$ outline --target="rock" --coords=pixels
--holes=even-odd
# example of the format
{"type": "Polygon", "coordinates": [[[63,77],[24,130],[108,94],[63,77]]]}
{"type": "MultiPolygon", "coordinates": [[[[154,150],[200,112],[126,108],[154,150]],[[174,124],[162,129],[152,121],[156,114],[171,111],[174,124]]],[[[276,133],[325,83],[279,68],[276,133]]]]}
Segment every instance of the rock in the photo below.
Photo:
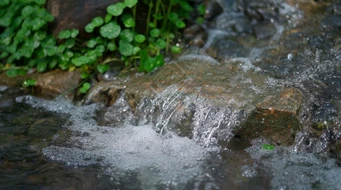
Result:
{"type": "Polygon", "coordinates": [[[36,78],[37,82],[36,84],[36,88],[39,94],[44,96],[47,97],[53,98],[60,95],[64,95],[69,99],[73,100],[74,96],[75,96],[74,91],[81,79],[80,76],[80,72],[81,71],[77,70],[70,72],[59,70],[52,70],[54,71],[44,73],[40,75],[36,78]]]}
{"type": "Polygon", "coordinates": [[[122,0],[103,0],[99,1],[91,0],[48,0],[46,6],[48,11],[50,11],[55,18],[54,22],[51,25],[50,29],[54,36],[58,36],[59,32],[66,29],[78,29],[80,32],[80,36],[84,36],[88,34],[85,32],[84,27],[89,23],[97,16],[106,16],[106,8],[110,5],[122,0]]]}
{"type": "Polygon", "coordinates": [[[300,125],[298,120],[296,116],[290,113],[284,112],[273,112],[273,110],[263,109],[257,109],[251,113],[251,114],[246,120],[239,128],[234,131],[236,137],[242,139],[243,141],[250,142],[254,139],[261,137],[266,139],[271,142],[272,145],[290,146],[294,143],[295,139],[296,132],[300,130],[300,125]]]}
{"type": "Polygon", "coordinates": [[[286,88],[279,93],[281,94],[277,94],[274,96],[269,96],[262,102],[257,105],[258,110],[259,109],[267,109],[274,114],[276,112],[286,112],[295,116],[298,114],[300,107],[302,103],[302,94],[299,89],[293,88],[286,88]]]}
{"type": "Polygon", "coordinates": [[[4,72],[0,74],[0,84],[10,86],[21,86],[22,82],[27,79],[32,79],[36,80],[35,91],[34,89],[34,94],[38,96],[44,97],[49,99],[54,98],[60,95],[64,95],[67,99],[73,100],[75,96],[74,92],[81,79],[79,70],[71,71],[73,72],[64,71],[58,69],[44,73],[40,73],[28,74],[23,76],[11,77],[6,76],[4,72]]]}
{"type": "Polygon", "coordinates": [[[276,29],[274,25],[270,22],[264,22],[266,23],[262,23],[254,25],[252,27],[253,34],[258,38],[256,39],[264,39],[268,38],[272,36],[276,33],[276,29]]]}
{"type": "Polygon", "coordinates": [[[209,19],[208,20],[212,19],[217,16],[221,14],[223,11],[223,9],[219,3],[215,0],[210,0],[212,1],[209,1],[206,5],[205,19],[209,19]]]}
{"type": "Polygon", "coordinates": [[[321,27],[326,30],[334,30],[332,29],[339,31],[341,26],[341,15],[330,15],[326,17],[321,21],[321,27]]]}

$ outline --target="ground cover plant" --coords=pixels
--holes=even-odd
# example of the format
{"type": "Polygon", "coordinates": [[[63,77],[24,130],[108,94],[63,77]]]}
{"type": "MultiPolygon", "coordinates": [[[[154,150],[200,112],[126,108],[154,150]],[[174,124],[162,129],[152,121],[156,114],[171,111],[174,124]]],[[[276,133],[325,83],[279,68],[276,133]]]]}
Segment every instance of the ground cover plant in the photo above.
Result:
{"type": "MultiPolygon", "coordinates": [[[[46,0],[2,0],[0,3],[0,69],[5,71],[8,76],[12,77],[26,74],[30,72],[43,72],[57,68],[71,71],[77,68],[81,69],[81,77],[85,81],[94,73],[105,73],[110,67],[107,63],[114,60],[121,62],[127,67],[135,67],[144,72],[150,72],[164,64],[165,53],[178,53],[182,50],[177,40],[181,37],[181,30],[186,27],[186,23],[191,16],[192,11],[197,11],[202,16],[205,10],[203,5],[194,6],[185,0],[170,0],[166,1],[158,0],[125,0],[111,5],[107,7],[107,14],[103,17],[98,16],[85,26],[85,31],[93,34],[91,39],[88,39],[84,42],[77,38],[79,33],[78,29],[65,30],[60,32],[57,38],[48,33],[48,23],[54,20],[53,16],[44,8],[46,0]],[[136,20],[137,12],[136,8],[138,3],[143,3],[148,6],[148,15],[146,19],[145,31],[136,31],[136,20]]],[[[90,83],[84,83],[79,92],[85,93],[90,87],[90,83]]],[[[25,80],[23,86],[31,86],[35,84],[35,80],[25,80]]],[[[203,22],[202,17],[198,17],[197,22],[203,22]]]]}

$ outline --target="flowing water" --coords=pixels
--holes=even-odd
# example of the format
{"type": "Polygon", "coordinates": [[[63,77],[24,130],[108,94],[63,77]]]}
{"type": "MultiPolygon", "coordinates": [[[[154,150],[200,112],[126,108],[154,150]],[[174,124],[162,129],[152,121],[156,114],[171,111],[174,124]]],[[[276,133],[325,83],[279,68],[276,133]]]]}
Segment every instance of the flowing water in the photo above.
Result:
{"type": "Polygon", "coordinates": [[[306,13],[304,8],[280,1],[271,1],[270,9],[265,3],[243,5],[238,1],[219,1],[225,11],[206,26],[209,34],[206,45],[201,50],[183,54],[179,60],[199,63],[182,69],[189,75],[181,81],[168,86],[153,97],[143,97],[133,112],[123,90],[115,103],[108,108],[101,104],[76,105],[63,99],[45,100],[31,96],[23,90],[0,86],[0,189],[208,189],[341,189],[341,178],[340,159],[337,154],[331,154],[329,148],[341,137],[340,116],[341,85],[339,33],[327,29],[338,24],[336,14],[341,5],[333,1],[329,5],[319,6],[314,2],[306,13]],[[302,129],[296,135],[292,146],[275,146],[273,150],[264,148],[264,144],[271,144],[266,138],[254,138],[251,143],[235,138],[234,131],[246,118],[254,106],[254,99],[278,92],[281,87],[295,87],[302,92],[303,98],[300,112],[297,117],[302,129]],[[214,93],[236,94],[228,101],[217,105],[210,102],[208,97],[178,93],[182,83],[194,84],[193,89],[200,91],[213,84],[226,84],[226,89],[214,93]],[[199,79],[216,81],[205,86],[194,86],[199,79]],[[315,135],[310,131],[314,125],[323,126],[323,131],[315,135]],[[191,67],[198,71],[204,71],[200,74],[188,74],[191,67]],[[308,25],[302,20],[313,15],[308,25]],[[276,19],[272,19],[274,9],[277,15],[276,19]],[[198,59],[209,64],[202,64],[198,59]],[[272,24],[267,23],[267,17],[272,24]]]}

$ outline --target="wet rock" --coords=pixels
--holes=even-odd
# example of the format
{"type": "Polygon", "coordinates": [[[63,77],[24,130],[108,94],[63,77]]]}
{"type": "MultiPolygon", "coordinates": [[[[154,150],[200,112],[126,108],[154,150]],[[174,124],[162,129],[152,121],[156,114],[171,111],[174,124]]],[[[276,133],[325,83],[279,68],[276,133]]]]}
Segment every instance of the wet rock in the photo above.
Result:
{"type": "Polygon", "coordinates": [[[279,5],[276,1],[270,0],[271,1],[263,0],[256,0],[258,1],[250,0],[240,0],[239,2],[238,0],[239,9],[243,10],[244,12],[251,20],[254,19],[258,21],[261,21],[273,19],[277,20],[279,18],[277,18],[279,14],[279,5]]]}
{"type": "Polygon", "coordinates": [[[106,8],[110,5],[116,2],[118,2],[121,0],[104,0],[100,1],[90,0],[49,0],[46,5],[47,9],[51,12],[55,19],[51,26],[50,30],[52,31],[54,36],[58,36],[59,32],[65,29],[78,29],[80,32],[81,37],[87,34],[84,29],[85,25],[91,22],[91,20],[97,16],[105,16],[106,12],[106,8]]]}
{"type": "Polygon", "coordinates": [[[264,22],[266,23],[257,24],[252,26],[252,29],[253,33],[257,38],[258,39],[264,39],[268,38],[272,36],[276,33],[276,29],[274,25],[270,22],[264,22]]]}
{"type": "Polygon", "coordinates": [[[251,142],[253,139],[261,137],[266,139],[271,142],[272,145],[290,146],[294,143],[296,134],[296,132],[300,130],[300,124],[296,116],[290,113],[282,112],[274,112],[271,110],[258,109],[252,112],[250,116],[247,118],[246,122],[241,125],[235,132],[235,137],[247,142],[251,142]]]}
{"type": "Polygon", "coordinates": [[[11,86],[21,86],[22,82],[27,79],[32,79],[36,80],[36,82],[34,94],[38,96],[44,97],[49,99],[54,98],[60,95],[64,95],[64,96],[72,101],[75,96],[74,92],[81,79],[80,77],[80,73],[79,69],[72,72],[57,70],[59,69],[44,73],[39,73],[29,74],[22,76],[18,76],[13,78],[9,77],[4,73],[0,73],[0,84],[11,86]]]}
{"type": "Polygon", "coordinates": [[[205,15],[204,17],[209,20],[212,19],[217,16],[223,12],[223,8],[221,6],[216,0],[211,0],[211,2],[210,0],[206,6],[206,10],[205,15]]]}
{"type": "Polygon", "coordinates": [[[330,15],[326,17],[321,21],[321,27],[326,30],[338,30],[339,32],[341,25],[341,15],[330,15]]]}
{"type": "Polygon", "coordinates": [[[276,112],[285,112],[289,113],[293,115],[297,115],[301,106],[302,102],[302,94],[299,89],[291,88],[286,88],[279,93],[281,94],[277,94],[274,96],[268,96],[264,101],[257,105],[257,108],[262,109],[267,109],[271,112],[275,113],[276,112]]]}
{"type": "Polygon", "coordinates": [[[196,45],[200,47],[204,46],[205,42],[207,38],[207,34],[203,27],[197,24],[195,24],[188,27],[184,30],[184,38],[187,44],[196,45]]]}

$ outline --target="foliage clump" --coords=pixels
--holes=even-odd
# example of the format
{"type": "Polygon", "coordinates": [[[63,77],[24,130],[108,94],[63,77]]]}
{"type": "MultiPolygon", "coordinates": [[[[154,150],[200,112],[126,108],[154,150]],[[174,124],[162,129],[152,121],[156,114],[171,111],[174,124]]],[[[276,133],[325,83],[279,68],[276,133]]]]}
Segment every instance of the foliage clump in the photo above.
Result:
{"type": "MultiPolygon", "coordinates": [[[[47,0],[2,0],[0,3],[0,69],[6,70],[6,74],[9,76],[21,75],[33,70],[40,72],[53,69],[58,67],[64,70],[73,70],[76,68],[80,68],[82,72],[82,78],[85,79],[95,72],[104,73],[110,68],[107,63],[113,60],[118,60],[125,64],[126,67],[136,67],[141,71],[149,72],[164,64],[164,53],[170,52],[174,53],[178,53],[182,50],[176,40],[180,30],[184,28],[194,9],[192,5],[185,0],[140,0],[125,0],[111,5],[107,7],[107,14],[103,17],[96,17],[89,23],[84,28],[86,32],[91,33],[93,37],[85,42],[80,41],[77,37],[80,31],[74,29],[61,31],[56,38],[47,32],[48,23],[53,21],[53,17],[44,7],[47,0]],[[136,27],[137,7],[138,2],[148,6],[148,15],[146,19],[145,31],[137,31],[136,27]]],[[[82,91],[85,92],[90,87],[87,82],[82,91]]],[[[203,14],[203,6],[198,6],[198,10],[203,14]]],[[[26,84],[33,84],[32,81],[26,84]]]]}

